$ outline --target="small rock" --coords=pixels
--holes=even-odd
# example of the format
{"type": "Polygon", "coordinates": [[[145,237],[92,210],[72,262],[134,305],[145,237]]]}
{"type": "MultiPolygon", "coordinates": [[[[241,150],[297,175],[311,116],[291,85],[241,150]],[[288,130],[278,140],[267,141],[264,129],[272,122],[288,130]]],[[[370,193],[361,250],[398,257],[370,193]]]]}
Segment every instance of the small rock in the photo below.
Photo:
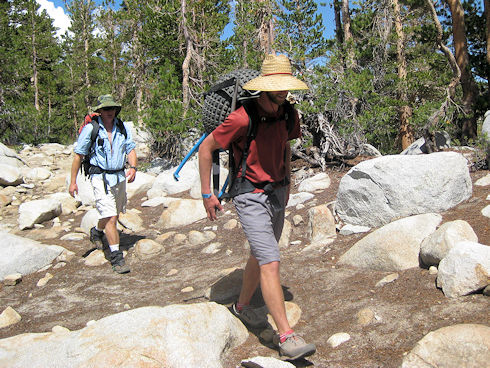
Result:
{"type": "Polygon", "coordinates": [[[186,293],[194,291],[194,288],[190,286],[188,287],[184,288],[180,291],[183,293],[186,293]]]}
{"type": "Polygon", "coordinates": [[[330,346],[334,348],[347,341],[351,338],[349,334],[348,333],[344,333],[340,332],[342,333],[337,333],[331,336],[327,341],[327,342],[330,346]]]}
{"type": "Polygon", "coordinates": [[[62,326],[57,325],[52,328],[52,332],[56,334],[64,334],[69,332],[71,331],[67,328],[62,326]]]}
{"type": "Polygon", "coordinates": [[[488,286],[484,288],[483,293],[483,295],[488,296],[490,296],[490,285],[488,285],[488,286]]]}
{"type": "Polygon", "coordinates": [[[430,266],[429,269],[429,274],[431,275],[435,275],[439,272],[438,271],[437,267],[433,266],[430,266]]]}
{"type": "Polygon", "coordinates": [[[21,320],[21,316],[11,307],[9,305],[0,315],[0,328],[6,327],[17,323],[21,320]]]}
{"type": "Polygon", "coordinates": [[[96,250],[92,252],[85,258],[84,262],[86,266],[99,266],[108,262],[108,261],[105,257],[104,253],[100,250],[96,250]]]}
{"type": "Polygon", "coordinates": [[[241,361],[241,365],[246,368],[293,368],[296,366],[291,363],[286,361],[279,360],[275,358],[271,357],[266,357],[258,356],[256,357],[247,359],[241,361]]]}
{"type": "Polygon", "coordinates": [[[171,269],[167,274],[166,276],[172,276],[178,273],[178,270],[176,269],[171,269]]]}
{"type": "Polygon", "coordinates": [[[38,287],[42,287],[46,285],[49,281],[49,280],[53,278],[53,275],[49,273],[46,273],[46,275],[38,281],[37,285],[38,287]]]}
{"type": "Polygon", "coordinates": [[[224,224],[223,228],[226,230],[231,230],[235,228],[238,224],[237,220],[235,219],[231,219],[226,223],[224,224]]]}
{"type": "Polygon", "coordinates": [[[177,245],[183,242],[187,239],[187,236],[184,234],[176,234],[174,237],[174,244],[177,245]]]}
{"type": "Polygon", "coordinates": [[[66,264],[65,262],[61,262],[57,263],[54,267],[53,265],[53,269],[58,269],[63,267],[67,265],[66,264]]]}
{"type": "Polygon", "coordinates": [[[304,222],[303,217],[299,215],[295,215],[294,217],[293,215],[293,224],[294,226],[298,226],[304,222]]]}
{"type": "Polygon", "coordinates": [[[213,242],[204,248],[201,252],[201,253],[210,254],[214,254],[220,251],[221,243],[217,242],[213,242]]]}
{"type": "Polygon", "coordinates": [[[60,255],[55,259],[59,262],[70,262],[75,257],[75,253],[71,251],[67,250],[64,250],[61,255],[60,255]]]}
{"type": "Polygon", "coordinates": [[[374,286],[376,287],[380,287],[392,282],[399,278],[399,274],[397,273],[393,273],[384,277],[384,278],[377,282],[378,283],[374,286]]]}
{"type": "Polygon", "coordinates": [[[14,286],[21,282],[22,280],[22,274],[18,273],[14,273],[16,274],[12,274],[5,276],[3,282],[5,286],[14,286]]]}
{"type": "Polygon", "coordinates": [[[366,326],[370,324],[374,319],[375,318],[375,314],[371,309],[367,308],[362,308],[357,314],[357,319],[358,323],[362,326],[366,326]]]}

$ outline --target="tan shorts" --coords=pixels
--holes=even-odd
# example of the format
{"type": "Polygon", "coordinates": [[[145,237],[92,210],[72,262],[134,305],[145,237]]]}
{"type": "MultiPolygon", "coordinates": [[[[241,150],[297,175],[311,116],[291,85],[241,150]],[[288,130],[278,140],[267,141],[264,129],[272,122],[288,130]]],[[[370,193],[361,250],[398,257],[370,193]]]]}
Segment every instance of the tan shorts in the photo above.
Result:
{"type": "Polygon", "coordinates": [[[127,197],[126,192],[126,179],[112,187],[107,186],[107,194],[106,194],[102,177],[92,177],[91,181],[93,188],[95,200],[95,205],[98,213],[99,219],[113,217],[125,212],[126,210],[127,197]]]}

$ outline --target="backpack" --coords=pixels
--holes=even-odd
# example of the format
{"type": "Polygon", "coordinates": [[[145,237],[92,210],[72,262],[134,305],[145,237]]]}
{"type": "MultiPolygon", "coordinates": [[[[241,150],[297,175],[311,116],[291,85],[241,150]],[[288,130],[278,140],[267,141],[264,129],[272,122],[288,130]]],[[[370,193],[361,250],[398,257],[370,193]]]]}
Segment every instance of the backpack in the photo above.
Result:
{"type": "MultiPolygon", "coordinates": [[[[89,176],[90,166],[91,168],[90,160],[93,146],[98,136],[99,128],[100,128],[99,124],[97,120],[91,120],[84,124],[78,132],[80,133],[84,126],[88,124],[92,124],[93,128],[91,134],[91,143],[89,147],[88,154],[84,156],[81,165],[81,169],[80,167],[81,172],[85,174],[85,176],[89,176]]],[[[126,140],[127,136],[127,132],[125,127],[123,123],[119,118],[115,118],[116,122],[116,126],[120,129],[126,140]]],[[[103,139],[98,139],[98,145],[101,146],[103,145],[103,139]]],[[[88,113],[86,117],[90,115],[88,113]]],[[[97,115],[94,114],[96,118],[97,115]]]]}
{"type": "Polygon", "coordinates": [[[84,118],[84,122],[81,125],[78,131],[78,135],[80,134],[85,126],[86,125],[97,118],[99,115],[100,114],[93,112],[95,113],[90,113],[86,114],[84,118]]]}
{"type": "MultiPolygon", "coordinates": [[[[241,164],[242,178],[245,178],[246,166],[246,161],[250,144],[256,135],[259,121],[254,99],[259,97],[261,91],[257,91],[251,92],[242,88],[243,85],[250,80],[261,75],[258,71],[247,69],[239,69],[225,75],[216,82],[205,95],[202,112],[202,119],[206,134],[211,133],[216,127],[222,123],[231,112],[243,105],[249,117],[249,125],[247,133],[247,140],[242,157],[241,164]]],[[[228,153],[229,174],[220,192],[219,187],[219,175],[220,169],[219,154],[218,150],[213,153],[213,165],[212,169],[213,185],[213,192],[220,199],[229,199],[238,194],[244,193],[252,190],[246,181],[243,180],[235,181],[238,169],[235,165],[235,161],[233,155],[233,150],[230,146],[228,153]]],[[[286,101],[284,110],[288,133],[290,133],[294,127],[294,113],[292,105],[286,101]]]]}

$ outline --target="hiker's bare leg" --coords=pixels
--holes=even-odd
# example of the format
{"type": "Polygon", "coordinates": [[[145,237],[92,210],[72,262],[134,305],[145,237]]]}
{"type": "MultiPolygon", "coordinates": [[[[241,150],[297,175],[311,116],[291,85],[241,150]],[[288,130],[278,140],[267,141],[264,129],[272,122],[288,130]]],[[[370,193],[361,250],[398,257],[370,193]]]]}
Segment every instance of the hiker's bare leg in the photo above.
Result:
{"type": "Polygon", "coordinates": [[[119,233],[117,229],[117,226],[118,216],[111,216],[113,217],[104,218],[99,220],[98,223],[97,227],[104,230],[107,240],[109,245],[112,245],[119,244],[119,233]]]}
{"type": "Polygon", "coordinates": [[[286,314],[283,291],[280,282],[279,268],[280,262],[274,261],[260,266],[260,282],[262,294],[268,309],[278,329],[279,334],[285,333],[291,329],[286,314]]]}
{"type": "Polygon", "coordinates": [[[238,301],[241,304],[249,304],[252,297],[259,284],[260,280],[260,270],[257,259],[253,256],[251,254],[245,267],[243,275],[242,286],[240,294],[238,301]]]}

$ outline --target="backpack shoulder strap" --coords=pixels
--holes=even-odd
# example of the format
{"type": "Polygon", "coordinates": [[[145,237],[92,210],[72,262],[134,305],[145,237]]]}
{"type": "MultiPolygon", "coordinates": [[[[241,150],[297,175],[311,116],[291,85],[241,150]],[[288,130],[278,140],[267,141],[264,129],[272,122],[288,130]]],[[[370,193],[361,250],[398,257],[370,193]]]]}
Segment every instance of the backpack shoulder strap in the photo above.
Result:
{"type": "Polygon", "coordinates": [[[94,143],[97,138],[99,130],[100,127],[98,122],[94,120],[90,121],[90,123],[91,125],[92,123],[93,130],[92,128],[91,137],[91,144],[89,150],[90,151],[94,143]]]}
{"type": "Polygon", "coordinates": [[[123,121],[117,118],[116,119],[116,127],[117,125],[123,134],[126,139],[127,137],[127,131],[123,122],[123,121]]]}
{"type": "Polygon", "coordinates": [[[241,176],[244,180],[246,172],[246,163],[249,152],[251,142],[256,136],[259,123],[259,117],[257,112],[257,108],[253,100],[249,100],[242,103],[242,104],[249,118],[249,123],[247,133],[247,138],[245,146],[242,154],[241,167],[242,172],[241,176]]]}
{"type": "Polygon", "coordinates": [[[249,118],[249,124],[247,132],[247,146],[249,145],[250,141],[254,139],[256,137],[259,118],[257,111],[257,107],[254,102],[253,100],[247,100],[242,102],[242,104],[249,118]]]}
{"type": "Polygon", "coordinates": [[[294,128],[295,118],[295,110],[292,104],[288,101],[286,100],[284,104],[284,116],[286,121],[286,125],[288,132],[288,134],[291,133],[294,128]]]}

